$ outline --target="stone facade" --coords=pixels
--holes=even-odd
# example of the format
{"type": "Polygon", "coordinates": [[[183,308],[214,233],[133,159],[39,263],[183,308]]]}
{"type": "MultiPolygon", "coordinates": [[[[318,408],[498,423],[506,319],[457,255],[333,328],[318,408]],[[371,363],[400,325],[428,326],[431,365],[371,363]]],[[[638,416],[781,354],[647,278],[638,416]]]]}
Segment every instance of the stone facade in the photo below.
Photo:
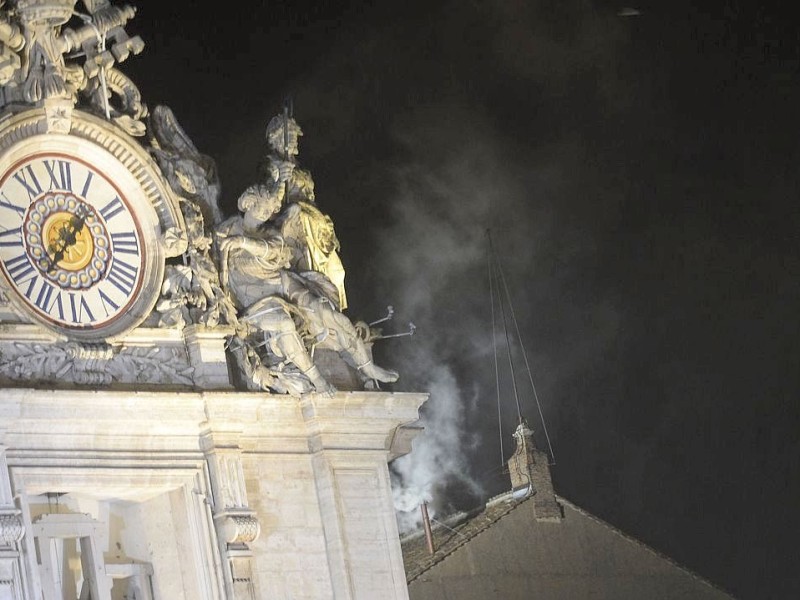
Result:
{"type": "Polygon", "coordinates": [[[341,393],[330,396],[309,395],[298,401],[287,396],[237,392],[140,392],[4,388],[0,408],[0,441],[6,466],[0,490],[0,523],[3,535],[0,563],[8,598],[60,598],[71,589],[79,590],[91,571],[98,598],[119,598],[137,588],[150,589],[153,598],[197,600],[231,598],[408,598],[387,469],[398,427],[415,420],[424,396],[416,394],[341,393]],[[40,563],[45,546],[62,562],[40,563]]]}
{"type": "Polygon", "coordinates": [[[424,395],[382,392],[380,385],[396,381],[399,373],[372,363],[372,347],[380,332],[343,314],[347,300],[334,223],[316,203],[313,178],[296,163],[300,127],[286,110],[267,124],[266,141],[270,148],[263,181],[244,189],[237,202],[238,213],[223,220],[215,161],[196,148],[167,106],[147,107],[135,85],[117,67],[144,48],[144,41],[125,32],[136,8],[103,0],[0,0],[0,600],[115,600],[406,599],[407,592],[386,463],[409,450],[424,395]]]}

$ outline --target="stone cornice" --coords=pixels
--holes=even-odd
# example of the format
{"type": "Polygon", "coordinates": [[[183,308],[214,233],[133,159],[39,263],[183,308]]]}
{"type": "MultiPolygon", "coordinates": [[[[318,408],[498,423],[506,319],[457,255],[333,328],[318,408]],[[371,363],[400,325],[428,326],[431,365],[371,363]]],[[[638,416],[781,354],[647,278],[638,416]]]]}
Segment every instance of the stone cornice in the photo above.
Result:
{"type": "Polygon", "coordinates": [[[427,398],[427,394],[375,392],[338,393],[331,396],[310,394],[298,400],[287,396],[262,393],[224,392],[148,392],[13,389],[1,389],[3,401],[0,405],[0,442],[9,447],[9,456],[53,447],[75,452],[202,452],[202,445],[236,446],[249,453],[273,452],[306,453],[324,450],[359,450],[397,454],[410,445],[409,436],[420,430],[413,427],[399,435],[398,429],[417,422],[419,408],[427,398]]]}

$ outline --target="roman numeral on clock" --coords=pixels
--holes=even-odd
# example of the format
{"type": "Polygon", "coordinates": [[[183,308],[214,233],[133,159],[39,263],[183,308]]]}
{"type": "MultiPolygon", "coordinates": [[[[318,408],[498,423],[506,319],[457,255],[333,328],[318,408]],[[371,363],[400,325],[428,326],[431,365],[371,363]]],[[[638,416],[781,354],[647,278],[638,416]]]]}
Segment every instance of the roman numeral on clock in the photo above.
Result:
{"type": "Polygon", "coordinates": [[[19,206],[13,203],[4,193],[0,193],[0,207],[4,207],[12,210],[16,212],[21,216],[24,217],[25,213],[25,208],[19,206]]]}
{"type": "Polygon", "coordinates": [[[0,247],[22,246],[21,227],[17,227],[17,228],[0,231],[0,247]]]}
{"type": "Polygon", "coordinates": [[[31,202],[43,192],[42,188],[33,170],[31,165],[27,165],[12,176],[23,188],[27,193],[29,198],[29,202],[31,202]]]}
{"type": "Polygon", "coordinates": [[[111,233],[112,246],[114,251],[120,253],[132,254],[137,256],[140,255],[138,241],[134,232],[123,232],[119,233],[111,233]]]}
{"type": "Polygon", "coordinates": [[[94,174],[92,171],[88,171],[86,181],[85,179],[84,185],[82,189],[81,196],[86,199],[94,174]]]}
{"type": "Polygon", "coordinates": [[[116,313],[119,309],[119,305],[116,303],[107,295],[101,290],[98,290],[102,305],[105,313],[107,317],[111,315],[116,313]]]}
{"type": "Polygon", "coordinates": [[[85,298],[81,295],[78,301],[76,298],[76,294],[69,292],[71,313],[73,323],[82,323],[85,315],[88,317],[88,322],[93,322],[96,320],[85,298]]]}
{"type": "Polygon", "coordinates": [[[103,207],[99,212],[107,222],[116,215],[124,210],[124,206],[121,201],[119,197],[117,196],[110,202],[103,207]]]}
{"type": "Polygon", "coordinates": [[[138,272],[138,267],[129,264],[117,258],[114,258],[111,269],[107,275],[106,279],[120,290],[126,296],[130,295],[134,286],[138,272]]]}
{"type": "Polygon", "coordinates": [[[58,312],[58,318],[64,321],[64,310],[61,292],[55,287],[46,281],[37,276],[31,279],[27,289],[23,294],[39,308],[46,313],[53,314],[53,309],[56,308],[58,312]],[[41,283],[41,287],[34,293],[39,283],[41,283]]]}
{"type": "Polygon", "coordinates": [[[35,272],[34,266],[30,263],[26,254],[22,254],[5,262],[6,271],[17,284],[26,280],[26,277],[30,274],[35,272]]]}
{"type": "Polygon", "coordinates": [[[49,160],[45,159],[43,162],[50,180],[49,184],[51,190],[54,189],[72,192],[72,184],[71,163],[63,160],[49,160]]]}

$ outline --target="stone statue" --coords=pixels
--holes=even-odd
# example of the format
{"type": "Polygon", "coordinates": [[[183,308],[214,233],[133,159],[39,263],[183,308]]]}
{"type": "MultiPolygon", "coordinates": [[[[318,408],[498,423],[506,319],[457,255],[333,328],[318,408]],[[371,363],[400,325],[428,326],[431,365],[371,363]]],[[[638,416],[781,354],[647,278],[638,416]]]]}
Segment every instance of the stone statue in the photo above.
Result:
{"type": "Polygon", "coordinates": [[[325,275],[337,288],[337,306],[342,312],[348,307],[344,283],[345,271],[338,254],[340,245],[335,233],[332,219],[320,211],[315,203],[314,182],[309,172],[297,167],[298,139],[303,132],[294,119],[285,114],[273,117],[267,126],[266,137],[271,151],[267,158],[267,179],[275,194],[283,194],[284,207],[276,221],[284,238],[292,251],[291,265],[293,269],[316,271],[325,275]]]}
{"type": "Polygon", "coordinates": [[[212,246],[211,228],[221,220],[221,212],[218,205],[220,187],[215,161],[210,157],[201,153],[178,123],[172,111],[167,106],[156,106],[149,118],[150,152],[178,198],[186,226],[184,265],[167,265],[162,291],[162,298],[156,308],[160,315],[159,325],[182,327],[189,324],[212,326],[222,323],[231,324],[235,319],[235,310],[228,297],[221,288],[217,266],[210,251],[212,246]]]}
{"type": "MultiPolygon", "coordinates": [[[[239,198],[238,207],[242,214],[233,217],[222,223],[216,231],[222,266],[222,280],[239,312],[240,337],[250,344],[256,344],[261,337],[263,368],[283,373],[288,367],[296,368],[318,391],[332,392],[334,388],[322,375],[312,358],[313,348],[318,345],[336,350],[348,364],[357,369],[364,379],[391,382],[398,380],[398,373],[374,365],[370,349],[353,324],[338,308],[338,289],[324,274],[314,271],[301,271],[292,269],[293,251],[282,234],[278,220],[284,198],[283,186],[274,183],[287,181],[288,170],[285,164],[279,171],[279,177],[271,182],[249,187],[239,198]]],[[[265,374],[256,365],[252,372],[259,377],[265,374]]],[[[270,389],[272,381],[268,377],[262,384],[270,389]]]]}
{"type": "Polygon", "coordinates": [[[222,214],[218,205],[220,190],[220,184],[215,161],[209,156],[201,153],[177,121],[171,109],[165,106],[160,105],[155,107],[149,117],[148,130],[151,135],[149,150],[156,160],[161,170],[173,189],[180,195],[191,199],[202,213],[206,223],[214,225],[222,221],[222,214]]]}

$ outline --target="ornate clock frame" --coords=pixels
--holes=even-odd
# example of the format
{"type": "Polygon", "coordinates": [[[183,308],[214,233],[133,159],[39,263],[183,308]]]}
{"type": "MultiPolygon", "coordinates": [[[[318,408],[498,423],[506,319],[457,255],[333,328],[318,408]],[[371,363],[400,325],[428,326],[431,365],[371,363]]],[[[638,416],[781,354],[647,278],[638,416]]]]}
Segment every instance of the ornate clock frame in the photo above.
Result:
{"type": "MultiPolygon", "coordinates": [[[[167,232],[185,231],[185,223],[174,193],[161,175],[157,165],[142,146],[112,123],[64,104],[31,109],[8,117],[0,125],[0,182],[10,177],[14,169],[40,157],[53,158],[60,155],[88,167],[118,191],[119,207],[130,214],[138,229],[137,244],[141,244],[140,264],[125,304],[112,311],[111,319],[100,319],[97,325],[81,322],[70,324],[71,318],[52,319],[10,279],[7,268],[2,271],[10,288],[9,299],[18,312],[63,336],[78,341],[109,341],[126,333],[139,324],[149,315],[158,299],[166,258],[179,255],[186,249],[179,243],[166,243],[167,239],[182,239],[180,235],[167,236],[167,232]]],[[[104,244],[102,206],[98,206],[75,192],[70,207],[79,222],[86,234],[97,233],[97,242],[104,244]],[[87,215],[94,226],[84,223],[87,215]]],[[[48,198],[51,208],[41,207],[38,215],[35,210],[49,192],[45,189],[40,195],[23,194],[25,216],[15,215],[12,208],[5,203],[0,209],[13,217],[4,221],[27,220],[30,213],[46,221],[54,203],[65,203],[64,198],[48,198]]],[[[93,272],[100,290],[110,274],[113,257],[101,255],[105,260],[99,261],[93,272]]],[[[19,241],[31,257],[30,236],[26,239],[24,233],[19,241]]],[[[75,288],[64,283],[62,290],[73,293],[75,288]]],[[[51,283],[58,286],[58,278],[49,277],[51,283]]],[[[67,207],[62,206],[61,215],[69,214],[67,207]]],[[[37,268],[45,276],[41,263],[37,268]]],[[[74,293],[69,299],[76,302],[74,293]]]]}

